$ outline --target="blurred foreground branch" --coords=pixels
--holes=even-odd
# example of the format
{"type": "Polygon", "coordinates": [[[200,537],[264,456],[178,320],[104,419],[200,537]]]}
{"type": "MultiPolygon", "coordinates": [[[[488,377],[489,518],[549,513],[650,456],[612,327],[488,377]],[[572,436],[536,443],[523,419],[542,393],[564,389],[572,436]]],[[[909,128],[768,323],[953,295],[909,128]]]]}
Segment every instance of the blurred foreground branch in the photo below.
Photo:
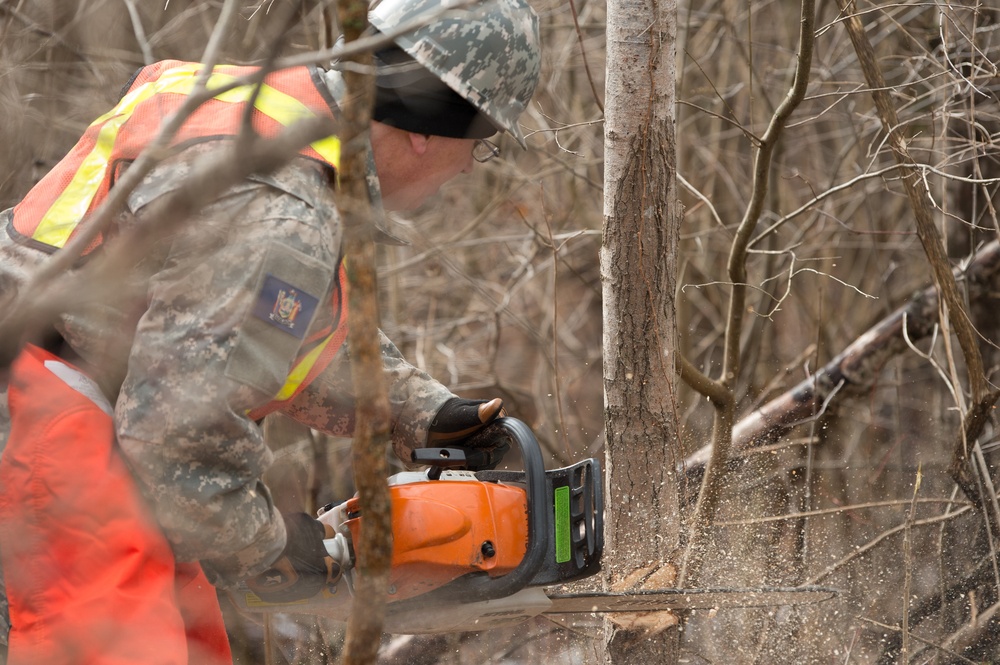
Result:
{"type": "MultiPolygon", "coordinates": [[[[335,132],[336,124],[332,119],[316,117],[297,123],[273,139],[246,138],[233,144],[231,149],[212,152],[197,162],[190,177],[175,191],[152,204],[149,224],[130,228],[105,243],[103,251],[72,272],[72,280],[67,277],[80,248],[78,243],[65,248],[49,259],[21,290],[5,303],[0,321],[0,367],[8,367],[24,342],[47,334],[61,314],[80,304],[82,300],[99,302],[121,297],[121,286],[138,261],[149,253],[154,244],[172,234],[194,214],[224,191],[253,173],[267,173],[282,166],[305,146],[335,132]]],[[[124,193],[116,195],[122,204],[133,182],[130,168],[101,208],[110,216],[110,199],[120,187],[124,193]]]]}
{"type": "MultiPolygon", "coordinates": [[[[356,67],[344,68],[346,95],[341,105],[345,126],[341,138],[346,147],[338,174],[339,186],[338,206],[344,221],[344,254],[348,280],[348,306],[351,313],[348,339],[356,407],[356,422],[352,445],[353,474],[364,517],[364,527],[356,544],[358,574],[342,659],[343,665],[366,665],[375,662],[382,632],[392,552],[391,516],[386,451],[389,444],[390,410],[379,339],[379,305],[376,275],[376,255],[371,233],[373,214],[367,186],[368,154],[356,139],[368,130],[374,97],[374,81],[371,52],[364,51],[350,60],[356,67]]],[[[338,16],[348,45],[358,39],[367,27],[367,4],[343,0],[337,3],[338,16]]]]}

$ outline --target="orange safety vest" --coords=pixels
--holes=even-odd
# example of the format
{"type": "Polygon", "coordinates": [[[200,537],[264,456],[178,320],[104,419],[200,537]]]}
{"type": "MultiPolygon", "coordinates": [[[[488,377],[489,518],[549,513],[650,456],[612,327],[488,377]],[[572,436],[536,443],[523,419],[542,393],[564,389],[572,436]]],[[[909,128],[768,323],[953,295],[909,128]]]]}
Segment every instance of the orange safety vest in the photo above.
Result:
{"type": "Polygon", "coordinates": [[[147,662],[162,665],[222,665],[233,662],[216,593],[197,562],[176,562],[170,545],[156,524],[116,446],[110,405],[86,376],[64,360],[28,344],[11,366],[9,390],[11,436],[0,462],[0,551],[12,623],[8,657],[10,665],[77,665],[124,665],[147,662]]]}
{"type": "MultiPolygon", "coordinates": [[[[140,69],[115,107],[92,123],[74,147],[28,194],[13,210],[12,231],[23,239],[50,251],[62,247],[86,223],[84,218],[103,202],[120,167],[136,159],[167,120],[178,110],[193,90],[203,68],[201,64],[167,60],[140,69]]],[[[196,142],[238,135],[246,103],[253,98],[255,108],[251,115],[254,131],[266,138],[274,137],[285,127],[303,119],[323,115],[333,117],[335,105],[314,67],[297,67],[269,73],[260,86],[244,85],[227,90],[201,105],[186,120],[172,140],[172,146],[179,147],[196,142]]],[[[303,148],[301,154],[338,169],[340,160],[340,140],[331,135],[303,148]]],[[[206,82],[209,90],[234,84],[239,78],[251,76],[259,68],[243,66],[218,65],[206,82]]],[[[86,251],[95,249],[100,240],[86,251]]]]}
{"type": "MultiPolygon", "coordinates": [[[[166,120],[179,109],[193,89],[204,65],[167,59],[140,69],[115,107],[92,123],[71,151],[13,209],[9,229],[15,239],[51,252],[63,247],[87,222],[87,218],[106,198],[120,167],[136,159],[166,120]]],[[[242,85],[224,91],[201,105],[188,117],[171,142],[177,148],[201,141],[237,136],[248,101],[253,100],[252,124],[255,131],[265,138],[274,137],[285,127],[306,118],[335,114],[336,105],[315,68],[302,66],[269,73],[260,85],[242,85]]],[[[338,323],[306,340],[284,385],[272,402],[249,413],[257,420],[294,397],[328,365],[347,337],[346,275],[342,261],[338,271],[339,288],[335,289],[332,304],[338,323]]],[[[304,147],[299,154],[338,169],[342,144],[332,135],[304,147]]],[[[208,89],[221,88],[253,74],[258,68],[246,66],[217,65],[206,83],[208,89]]],[[[92,252],[104,239],[99,237],[84,253],[92,252]]]]}

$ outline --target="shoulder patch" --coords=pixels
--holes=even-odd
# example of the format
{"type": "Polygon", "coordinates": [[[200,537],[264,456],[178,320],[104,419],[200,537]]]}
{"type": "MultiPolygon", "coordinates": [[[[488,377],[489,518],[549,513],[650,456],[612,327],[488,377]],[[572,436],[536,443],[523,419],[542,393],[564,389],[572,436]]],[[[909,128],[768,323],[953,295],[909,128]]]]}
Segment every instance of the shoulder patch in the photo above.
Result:
{"type": "Polygon", "coordinates": [[[270,274],[266,274],[260,291],[257,296],[252,312],[255,317],[301,340],[304,336],[319,303],[316,297],[270,274]]]}

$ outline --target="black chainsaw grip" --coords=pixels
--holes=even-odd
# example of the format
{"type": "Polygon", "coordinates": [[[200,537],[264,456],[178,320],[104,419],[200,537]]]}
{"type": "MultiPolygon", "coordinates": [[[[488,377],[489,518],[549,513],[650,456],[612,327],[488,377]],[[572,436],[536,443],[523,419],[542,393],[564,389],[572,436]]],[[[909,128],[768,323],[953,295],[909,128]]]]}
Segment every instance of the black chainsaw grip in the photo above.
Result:
{"type": "Polygon", "coordinates": [[[424,596],[425,601],[430,595],[436,600],[448,601],[455,600],[465,603],[490,600],[510,596],[524,588],[531,582],[543,565],[548,548],[549,527],[546,494],[546,475],[544,462],[538,442],[530,428],[520,420],[510,417],[504,417],[496,420],[486,428],[491,439],[505,437],[517,444],[520,450],[525,474],[528,511],[528,540],[526,552],[520,564],[508,574],[493,578],[485,575],[472,575],[461,578],[424,596]]]}

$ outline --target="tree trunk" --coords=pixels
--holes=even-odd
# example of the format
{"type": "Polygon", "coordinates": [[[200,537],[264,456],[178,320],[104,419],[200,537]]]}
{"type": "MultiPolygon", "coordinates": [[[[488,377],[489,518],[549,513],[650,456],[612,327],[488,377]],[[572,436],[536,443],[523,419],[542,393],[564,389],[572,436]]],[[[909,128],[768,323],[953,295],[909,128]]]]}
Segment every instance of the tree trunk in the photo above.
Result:
{"type": "MultiPolygon", "coordinates": [[[[676,410],[676,377],[673,363],[677,345],[674,306],[679,218],[675,187],[675,124],[674,107],[676,2],[611,2],[608,7],[607,42],[608,47],[604,227],[601,256],[604,308],[604,376],[608,491],[606,584],[615,589],[671,586],[675,577],[679,532],[677,463],[681,457],[676,410]]],[[[677,617],[667,612],[651,616],[620,618],[606,624],[607,661],[613,663],[676,663],[680,638],[677,617]]]]}

